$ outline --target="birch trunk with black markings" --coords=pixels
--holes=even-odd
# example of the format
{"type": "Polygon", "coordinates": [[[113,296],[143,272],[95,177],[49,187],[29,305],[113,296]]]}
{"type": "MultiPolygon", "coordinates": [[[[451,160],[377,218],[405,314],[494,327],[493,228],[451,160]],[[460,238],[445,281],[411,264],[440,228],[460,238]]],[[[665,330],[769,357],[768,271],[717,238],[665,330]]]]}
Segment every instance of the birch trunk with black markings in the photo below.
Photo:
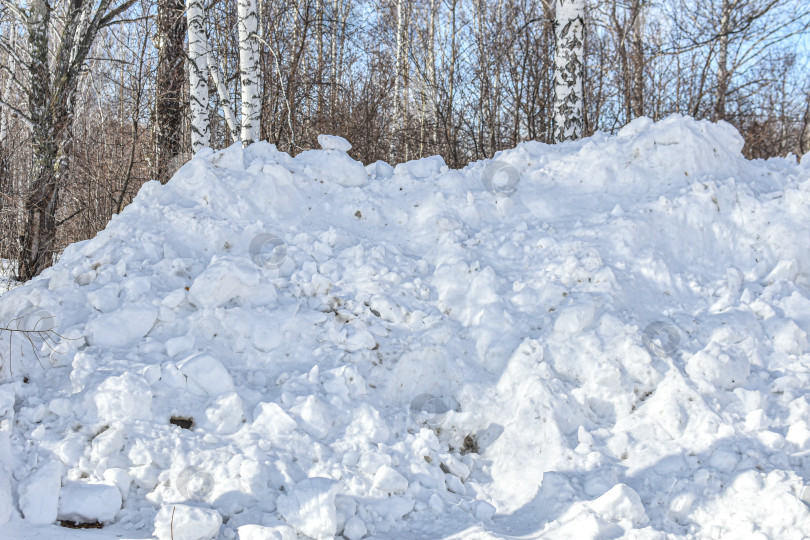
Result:
{"type": "Polygon", "coordinates": [[[583,132],[583,70],[584,48],[584,0],[556,0],[555,27],[556,44],[555,55],[555,93],[553,111],[555,142],[580,139],[583,132]]]}

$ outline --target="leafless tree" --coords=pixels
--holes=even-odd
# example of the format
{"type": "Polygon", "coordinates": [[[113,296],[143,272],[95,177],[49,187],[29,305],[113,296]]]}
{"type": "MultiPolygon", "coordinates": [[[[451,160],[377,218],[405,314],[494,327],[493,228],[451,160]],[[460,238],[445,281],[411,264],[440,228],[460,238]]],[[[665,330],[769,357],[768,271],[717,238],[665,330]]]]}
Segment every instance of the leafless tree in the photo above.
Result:
{"type": "Polygon", "coordinates": [[[556,0],[555,23],[556,42],[555,51],[555,70],[554,135],[555,143],[582,137],[584,89],[583,81],[584,45],[584,0],[556,0]]]}
{"type": "MultiPolygon", "coordinates": [[[[33,158],[24,206],[25,218],[21,251],[18,261],[18,274],[21,279],[29,279],[51,265],[56,249],[55,244],[60,185],[66,177],[71,151],[72,138],[70,133],[74,113],[75,95],[88,54],[99,31],[115,23],[118,17],[134,4],[135,0],[91,2],[87,0],[74,0],[68,3],[52,3],[48,0],[33,0],[26,6],[19,6],[11,0],[3,0],[3,4],[26,29],[28,36],[27,57],[21,54],[9,44],[4,48],[24,68],[28,81],[24,88],[27,98],[27,112],[15,111],[30,126],[33,158]]],[[[9,104],[4,104],[5,108],[14,108],[9,104]]]]}
{"type": "Polygon", "coordinates": [[[155,148],[155,168],[154,177],[165,183],[173,172],[172,163],[183,150],[182,126],[186,99],[183,92],[185,76],[185,47],[186,27],[185,8],[183,0],[159,0],[157,4],[157,21],[156,46],[158,53],[158,61],[155,85],[156,96],[154,130],[155,148]]]}

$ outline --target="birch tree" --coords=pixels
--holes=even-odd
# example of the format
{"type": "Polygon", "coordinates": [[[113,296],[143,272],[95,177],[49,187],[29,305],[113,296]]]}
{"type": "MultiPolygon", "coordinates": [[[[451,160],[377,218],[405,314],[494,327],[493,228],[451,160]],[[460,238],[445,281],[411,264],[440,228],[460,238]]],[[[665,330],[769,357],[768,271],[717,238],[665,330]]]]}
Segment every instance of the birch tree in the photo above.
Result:
{"type": "Polygon", "coordinates": [[[404,126],[402,104],[401,77],[405,55],[403,50],[404,44],[403,28],[404,24],[403,9],[403,0],[396,0],[396,19],[395,26],[396,30],[395,39],[395,53],[393,111],[393,117],[391,138],[390,145],[390,160],[395,161],[399,152],[399,148],[397,142],[404,126]]]}
{"type": "MultiPolygon", "coordinates": [[[[1,0],[3,4],[28,31],[28,55],[24,60],[3,41],[4,50],[16,56],[20,67],[27,73],[27,113],[16,109],[14,113],[30,127],[32,160],[25,193],[23,235],[18,262],[18,277],[23,280],[30,279],[52,264],[55,253],[56,217],[59,205],[59,189],[67,174],[71,151],[71,131],[77,87],[89,53],[96,37],[101,29],[116,22],[118,16],[134,4],[136,0],[123,0],[117,4],[110,0],[72,0],[64,5],[55,0],[32,0],[22,7],[10,0],[1,0]],[[51,19],[54,12],[60,14],[58,24],[51,19]]],[[[6,102],[0,102],[6,108],[10,108],[6,102]]]]}
{"type": "Polygon", "coordinates": [[[584,0],[556,0],[555,25],[556,46],[555,53],[555,92],[553,109],[554,129],[554,142],[580,139],[583,133],[583,98],[584,20],[584,0]]]}
{"type": "Polygon", "coordinates": [[[731,2],[728,0],[722,0],[719,29],[719,50],[717,58],[717,84],[715,90],[715,99],[713,119],[718,120],[724,119],[726,115],[726,100],[732,74],[728,65],[729,46],[730,38],[729,33],[731,22],[731,2]]]}
{"type": "Polygon", "coordinates": [[[192,152],[195,154],[205,147],[210,146],[210,123],[208,105],[208,49],[205,26],[203,0],[186,0],[187,12],[188,40],[190,66],[189,67],[190,105],[191,127],[191,140],[192,152]]]}
{"type": "MultiPolygon", "coordinates": [[[[9,160],[9,153],[6,149],[9,137],[10,111],[4,107],[0,107],[0,191],[7,186],[3,185],[8,183],[9,177],[8,170],[10,165],[9,160]]],[[[11,108],[12,96],[12,80],[15,76],[16,70],[16,65],[12,57],[8,71],[9,75],[4,85],[0,86],[0,102],[7,104],[11,108]]],[[[14,43],[13,41],[9,44],[13,47],[14,43]]]]}
{"type": "Polygon", "coordinates": [[[256,35],[258,27],[257,0],[238,0],[238,23],[240,77],[242,102],[241,135],[242,145],[246,146],[260,139],[260,124],[261,102],[259,79],[259,45],[256,35]]]}
{"type": "Polygon", "coordinates": [[[209,51],[207,59],[210,74],[216,88],[225,119],[228,133],[230,134],[232,142],[240,142],[240,134],[237,128],[235,116],[231,106],[230,95],[225,86],[220,70],[219,64],[218,66],[209,51]]]}

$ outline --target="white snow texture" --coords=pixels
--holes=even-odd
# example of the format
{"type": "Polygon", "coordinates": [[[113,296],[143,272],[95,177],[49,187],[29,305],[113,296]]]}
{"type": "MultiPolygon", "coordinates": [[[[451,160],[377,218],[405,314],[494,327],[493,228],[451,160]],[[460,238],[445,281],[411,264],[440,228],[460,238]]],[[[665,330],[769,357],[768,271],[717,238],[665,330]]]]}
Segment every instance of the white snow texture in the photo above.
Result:
{"type": "Polygon", "coordinates": [[[322,148],[291,157],[266,142],[198,154],[164,186],[152,181],[96,238],[70,246],[51,270],[0,297],[0,318],[7,322],[30,312],[52,316],[58,333],[50,343],[5,335],[0,354],[0,526],[10,538],[109,538],[242,539],[347,538],[801,538],[810,536],[810,344],[810,156],[748,161],[741,156],[742,139],[731,126],[673,116],[659,122],[639,118],[619,132],[554,146],[530,142],[455,171],[436,156],[394,167],[379,161],[366,167],[349,157],[350,143],[338,137],[319,137],[322,148]],[[69,531],[50,525],[59,519],[105,523],[102,531],[69,531]]]}

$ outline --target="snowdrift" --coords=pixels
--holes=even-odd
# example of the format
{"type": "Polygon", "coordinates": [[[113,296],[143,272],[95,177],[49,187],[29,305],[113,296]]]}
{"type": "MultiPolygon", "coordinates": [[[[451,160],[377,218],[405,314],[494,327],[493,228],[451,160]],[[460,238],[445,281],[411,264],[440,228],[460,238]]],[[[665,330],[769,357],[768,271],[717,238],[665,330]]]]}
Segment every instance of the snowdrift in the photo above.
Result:
{"type": "Polygon", "coordinates": [[[749,161],[741,157],[742,139],[731,126],[671,117],[657,123],[641,118],[617,133],[554,146],[530,142],[459,170],[449,170],[439,156],[392,166],[379,162],[365,167],[348,156],[346,141],[322,135],[321,148],[292,157],[265,143],[203,154],[186,164],[166,186],[148,182],[131,205],[93,239],[70,246],[51,270],[0,298],[0,319],[21,328],[51,329],[55,333],[3,335],[0,399],[0,524],[14,534],[63,535],[53,522],[102,523],[104,534],[204,539],[329,538],[665,538],[801,538],[810,536],[810,344],[810,157],[749,161]]]}

